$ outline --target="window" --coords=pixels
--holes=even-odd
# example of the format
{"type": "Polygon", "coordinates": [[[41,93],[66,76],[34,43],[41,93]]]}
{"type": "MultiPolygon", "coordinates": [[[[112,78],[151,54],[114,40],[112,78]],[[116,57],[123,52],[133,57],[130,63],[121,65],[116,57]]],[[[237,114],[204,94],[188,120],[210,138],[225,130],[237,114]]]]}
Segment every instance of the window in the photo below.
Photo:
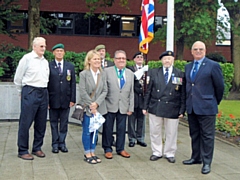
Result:
{"type": "Polygon", "coordinates": [[[125,36],[129,37],[136,36],[135,25],[135,17],[131,16],[132,17],[128,16],[123,16],[121,17],[122,25],[121,32],[121,36],[125,36]]]}
{"type": "Polygon", "coordinates": [[[16,16],[22,16],[23,18],[19,20],[12,22],[9,21],[7,24],[8,24],[7,26],[11,33],[23,33],[27,32],[27,21],[26,16],[27,18],[27,13],[17,13],[16,16]]]}
{"type": "Polygon", "coordinates": [[[76,14],[75,17],[75,34],[77,34],[88,35],[89,33],[89,18],[85,18],[84,15],[85,14],[76,14]]]}

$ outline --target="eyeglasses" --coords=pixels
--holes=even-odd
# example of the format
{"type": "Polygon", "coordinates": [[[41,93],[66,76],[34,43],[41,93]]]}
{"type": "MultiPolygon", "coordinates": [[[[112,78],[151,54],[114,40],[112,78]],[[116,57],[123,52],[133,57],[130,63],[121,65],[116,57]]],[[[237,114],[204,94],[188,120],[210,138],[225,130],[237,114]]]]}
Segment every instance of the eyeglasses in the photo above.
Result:
{"type": "Polygon", "coordinates": [[[136,56],[136,58],[143,58],[143,56],[136,56]]]}
{"type": "Polygon", "coordinates": [[[123,59],[121,60],[126,60],[126,58],[124,57],[115,57],[115,59],[119,60],[123,59]]]}
{"type": "Polygon", "coordinates": [[[195,48],[192,50],[196,51],[200,50],[198,51],[203,51],[205,49],[203,48],[195,48]]]}

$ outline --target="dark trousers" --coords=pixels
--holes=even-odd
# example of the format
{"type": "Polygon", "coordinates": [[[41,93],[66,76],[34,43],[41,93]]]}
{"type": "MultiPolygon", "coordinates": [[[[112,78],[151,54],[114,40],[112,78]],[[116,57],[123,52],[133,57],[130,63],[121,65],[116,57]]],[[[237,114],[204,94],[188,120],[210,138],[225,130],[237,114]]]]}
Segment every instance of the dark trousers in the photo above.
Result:
{"type": "Polygon", "coordinates": [[[116,152],[119,153],[124,150],[125,140],[126,122],[127,114],[121,114],[119,111],[115,113],[107,112],[105,123],[103,125],[102,142],[102,146],[104,150],[105,154],[107,152],[112,152],[112,137],[114,124],[115,118],[116,120],[116,152]]]}
{"type": "Polygon", "coordinates": [[[48,103],[48,92],[46,88],[37,88],[29,86],[25,86],[22,88],[21,99],[21,112],[19,121],[18,140],[18,151],[19,155],[28,154],[29,146],[29,130],[34,120],[34,139],[32,148],[32,152],[35,152],[41,150],[41,146],[43,145],[43,139],[45,134],[46,126],[47,115],[48,103]]]}
{"type": "Polygon", "coordinates": [[[128,134],[129,142],[135,142],[136,140],[140,142],[144,142],[145,126],[145,117],[143,113],[141,108],[134,108],[134,113],[133,111],[132,115],[128,116],[128,134]]]}
{"type": "Polygon", "coordinates": [[[215,126],[216,116],[196,115],[193,111],[192,114],[188,114],[188,119],[190,132],[192,149],[192,154],[191,158],[198,160],[202,160],[204,165],[205,164],[211,164],[213,156],[214,146],[215,130],[215,126]]]}
{"type": "Polygon", "coordinates": [[[50,122],[51,126],[52,140],[52,147],[55,148],[66,146],[65,140],[67,135],[68,127],[68,120],[69,112],[70,108],[64,109],[61,108],[57,109],[50,109],[49,112],[50,122]]]}

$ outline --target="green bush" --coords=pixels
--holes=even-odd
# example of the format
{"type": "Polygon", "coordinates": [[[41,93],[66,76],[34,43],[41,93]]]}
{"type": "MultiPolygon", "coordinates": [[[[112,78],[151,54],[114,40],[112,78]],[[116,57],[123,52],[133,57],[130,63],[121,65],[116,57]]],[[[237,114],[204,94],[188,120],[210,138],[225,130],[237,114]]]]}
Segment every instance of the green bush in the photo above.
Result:
{"type": "MultiPolygon", "coordinates": [[[[4,59],[9,58],[11,61],[12,76],[13,76],[16,70],[19,61],[23,56],[25,54],[30,51],[27,51],[17,47],[12,47],[11,45],[5,46],[1,45],[0,49],[2,52],[0,58],[0,60],[6,58],[4,59]]],[[[75,66],[75,72],[78,78],[79,72],[83,70],[84,66],[84,61],[86,54],[86,52],[77,53],[75,52],[70,51],[66,51],[64,58],[66,60],[73,63],[75,66]]],[[[222,70],[224,78],[225,88],[224,94],[224,98],[228,97],[229,92],[234,75],[233,76],[234,68],[233,64],[229,63],[220,63],[222,70]]],[[[174,66],[183,71],[185,66],[188,62],[187,61],[179,60],[175,60],[174,62],[174,66]]],[[[160,60],[156,61],[148,61],[149,69],[161,67],[163,65],[162,64],[160,60]]],[[[54,58],[53,53],[49,51],[45,51],[44,57],[49,61],[52,61],[54,58]]],[[[4,74],[5,71],[9,68],[7,64],[1,63],[0,64],[0,76],[4,74]]],[[[134,61],[127,61],[127,66],[132,66],[134,65],[134,61]]],[[[112,60],[107,52],[106,55],[107,59],[112,60]]]]}
{"type": "Polygon", "coordinates": [[[227,62],[226,58],[222,55],[216,52],[212,52],[214,53],[210,53],[206,55],[206,57],[212,60],[217,62],[226,63],[227,62]]]}

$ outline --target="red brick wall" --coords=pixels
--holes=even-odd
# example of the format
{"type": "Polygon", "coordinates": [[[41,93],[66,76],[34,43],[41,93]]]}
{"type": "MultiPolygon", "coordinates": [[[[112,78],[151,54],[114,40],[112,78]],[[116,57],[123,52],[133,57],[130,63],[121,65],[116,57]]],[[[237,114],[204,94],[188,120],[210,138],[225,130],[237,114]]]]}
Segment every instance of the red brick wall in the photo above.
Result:
{"type": "MultiPolygon", "coordinates": [[[[52,35],[43,36],[47,39],[47,50],[50,51],[52,46],[58,43],[63,43],[65,46],[67,51],[73,51],[78,52],[87,51],[94,48],[98,44],[105,44],[109,53],[113,56],[114,52],[119,49],[125,50],[129,59],[132,59],[132,57],[138,50],[138,38],[128,38],[120,37],[116,38],[110,37],[88,36],[74,36],[52,35]]],[[[86,12],[90,11],[87,8],[84,0],[55,0],[50,2],[49,0],[41,0],[41,11],[64,12],[86,12]]],[[[119,0],[115,0],[116,3],[110,8],[106,8],[98,9],[97,12],[107,11],[110,14],[121,14],[136,15],[140,15],[140,10],[141,0],[129,0],[129,2],[134,2],[129,5],[130,11],[118,5],[119,0]]],[[[0,35],[0,42],[11,43],[16,46],[20,46],[27,49],[28,38],[27,34],[17,35],[16,41],[4,35],[0,35]]],[[[154,44],[150,42],[150,49],[148,55],[148,60],[157,60],[161,52],[165,51],[165,47],[160,43],[154,44]]],[[[227,60],[231,60],[230,47],[228,46],[215,46],[214,44],[211,46],[207,46],[207,52],[218,52],[225,56],[227,60]]],[[[161,5],[155,2],[155,15],[166,16],[166,5],[161,5]]],[[[184,49],[184,60],[192,60],[192,56],[189,49],[184,49]]],[[[19,0],[19,3],[23,5],[20,9],[27,10],[28,6],[28,1],[24,0],[19,0]]]]}

